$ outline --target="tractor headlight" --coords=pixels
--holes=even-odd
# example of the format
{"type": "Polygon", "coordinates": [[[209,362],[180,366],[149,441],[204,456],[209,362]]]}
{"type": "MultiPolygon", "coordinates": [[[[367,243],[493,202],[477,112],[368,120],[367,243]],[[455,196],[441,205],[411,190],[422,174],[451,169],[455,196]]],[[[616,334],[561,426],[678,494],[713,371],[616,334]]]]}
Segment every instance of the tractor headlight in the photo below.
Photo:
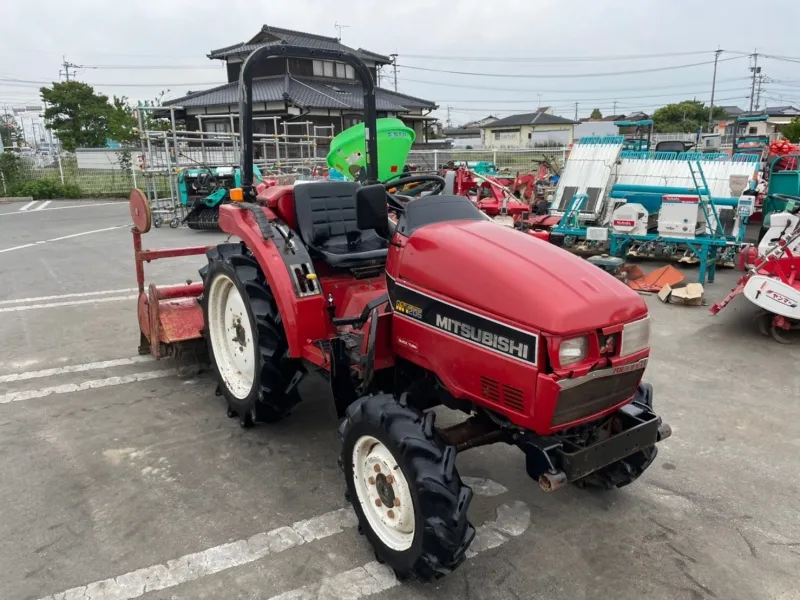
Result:
{"type": "Polygon", "coordinates": [[[620,353],[621,356],[627,356],[638,352],[649,347],[650,341],[650,317],[649,316],[631,323],[625,324],[623,328],[622,339],[620,353]]]}
{"type": "Polygon", "coordinates": [[[562,367],[580,362],[586,358],[588,351],[588,338],[585,336],[582,337],[569,339],[561,342],[559,349],[559,362],[562,367]]]}

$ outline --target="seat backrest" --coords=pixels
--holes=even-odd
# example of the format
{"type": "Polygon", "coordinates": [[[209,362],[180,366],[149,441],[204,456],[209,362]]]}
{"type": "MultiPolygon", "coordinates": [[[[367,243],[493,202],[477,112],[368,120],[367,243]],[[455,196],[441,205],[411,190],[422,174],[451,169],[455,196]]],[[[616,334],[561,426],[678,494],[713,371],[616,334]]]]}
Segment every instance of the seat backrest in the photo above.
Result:
{"type": "Polygon", "coordinates": [[[359,231],[356,221],[356,202],[355,195],[359,185],[355,182],[324,181],[294,185],[294,201],[298,230],[302,239],[308,244],[320,246],[332,237],[345,235],[349,232],[359,231]]]}

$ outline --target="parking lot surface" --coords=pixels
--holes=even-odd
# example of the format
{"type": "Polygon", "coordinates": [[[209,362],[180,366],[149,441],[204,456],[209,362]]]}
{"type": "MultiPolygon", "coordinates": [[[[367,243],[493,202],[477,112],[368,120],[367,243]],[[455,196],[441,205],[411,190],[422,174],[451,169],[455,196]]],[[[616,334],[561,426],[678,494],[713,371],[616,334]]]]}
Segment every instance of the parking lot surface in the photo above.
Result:
{"type": "MultiPolygon", "coordinates": [[[[522,453],[512,447],[489,446],[461,454],[457,467],[477,491],[469,516],[480,532],[467,562],[455,574],[433,585],[400,583],[377,562],[343,497],[344,483],[337,464],[336,418],[325,382],[312,376],[302,383],[303,403],[282,423],[243,430],[227,415],[209,374],[181,380],[170,362],[137,357],[136,287],[126,202],[74,202],[22,207],[18,204],[0,204],[0,584],[2,600],[193,599],[543,599],[800,599],[800,380],[797,375],[798,349],[782,346],[758,334],[753,307],[740,298],[718,317],[709,317],[707,308],[664,305],[654,296],[646,297],[653,319],[652,357],[645,378],[655,386],[655,408],[673,428],[673,436],[662,444],[654,466],[629,488],[601,493],[571,487],[547,495],[526,475],[522,453]]],[[[203,256],[155,262],[145,268],[149,280],[163,285],[197,279],[203,256]]],[[[145,235],[145,246],[154,247],[218,243],[224,235],[163,228],[145,235]]],[[[726,295],[738,274],[723,270],[706,290],[710,303],[726,295]]],[[[441,410],[440,423],[459,418],[441,410]]]]}

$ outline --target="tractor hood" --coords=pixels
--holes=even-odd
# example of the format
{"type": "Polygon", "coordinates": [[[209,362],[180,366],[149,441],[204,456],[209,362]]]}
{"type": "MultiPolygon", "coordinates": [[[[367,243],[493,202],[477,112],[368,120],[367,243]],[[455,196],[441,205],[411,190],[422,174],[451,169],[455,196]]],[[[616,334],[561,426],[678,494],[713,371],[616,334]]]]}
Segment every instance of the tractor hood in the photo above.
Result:
{"type": "Polygon", "coordinates": [[[615,278],[588,262],[546,242],[488,221],[453,221],[429,225],[416,230],[408,239],[402,254],[398,281],[412,283],[424,290],[430,291],[498,316],[511,322],[556,335],[567,335],[601,328],[634,320],[647,314],[647,306],[640,296],[615,278]]]}

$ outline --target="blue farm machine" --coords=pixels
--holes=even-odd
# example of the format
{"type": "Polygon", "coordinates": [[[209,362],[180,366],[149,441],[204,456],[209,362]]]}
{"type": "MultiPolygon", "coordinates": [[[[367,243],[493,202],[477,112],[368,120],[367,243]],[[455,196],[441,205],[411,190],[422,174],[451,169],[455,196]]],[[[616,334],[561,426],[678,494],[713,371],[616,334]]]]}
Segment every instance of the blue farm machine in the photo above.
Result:
{"type": "MultiPolygon", "coordinates": [[[[183,169],[178,174],[178,189],[181,205],[188,211],[184,221],[190,229],[199,230],[219,230],[219,207],[223,204],[230,202],[230,189],[241,187],[242,182],[241,171],[240,167],[202,167],[183,169]]],[[[261,171],[254,165],[253,174],[256,184],[260,184],[262,179],[261,171]]]]}

